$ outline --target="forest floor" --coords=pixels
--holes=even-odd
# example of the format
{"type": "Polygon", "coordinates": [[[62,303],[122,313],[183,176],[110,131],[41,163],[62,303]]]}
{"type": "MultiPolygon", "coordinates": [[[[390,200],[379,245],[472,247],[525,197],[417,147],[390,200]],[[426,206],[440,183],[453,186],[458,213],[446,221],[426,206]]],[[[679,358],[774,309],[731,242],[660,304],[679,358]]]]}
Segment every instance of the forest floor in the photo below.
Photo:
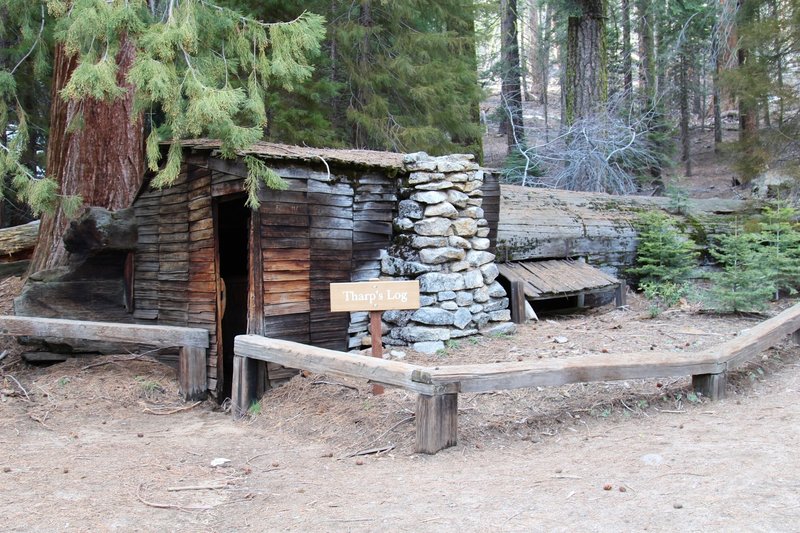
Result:
{"type": "MultiPolygon", "coordinates": [[[[396,388],[374,397],[366,383],[316,375],[300,376],[269,392],[247,420],[236,422],[216,402],[181,403],[173,369],[157,362],[127,354],[69,361],[45,368],[25,365],[14,342],[0,340],[10,355],[0,362],[0,531],[455,531],[679,531],[796,531],[800,515],[800,349],[787,341],[761,354],[731,377],[727,399],[712,402],[691,393],[689,378],[630,381],[459,395],[459,444],[430,457],[413,453],[415,396],[396,388]]],[[[714,316],[685,305],[650,319],[647,302],[630,292],[627,308],[604,307],[578,314],[548,317],[520,327],[517,335],[459,341],[435,356],[407,353],[403,360],[435,364],[565,358],[596,351],[620,354],[648,350],[696,351],[727,341],[766,316],[714,316]]],[[[736,197],[729,169],[709,154],[707,138],[698,140],[697,176],[689,185],[692,196],[736,197]]],[[[13,278],[0,282],[0,314],[8,314],[21,280],[13,278]]],[[[775,314],[795,302],[781,301],[766,314],[775,314]]]]}
{"type": "MultiPolygon", "coordinates": [[[[383,396],[371,396],[368,384],[317,375],[300,376],[268,394],[248,420],[236,422],[214,402],[184,404],[178,400],[174,371],[159,363],[126,355],[74,360],[47,367],[31,367],[20,361],[15,344],[5,341],[10,354],[0,365],[0,495],[3,531],[453,531],[631,531],[635,530],[796,531],[800,514],[800,402],[800,350],[788,342],[772,348],[733,375],[726,400],[711,402],[690,392],[689,379],[634,380],[460,396],[458,445],[432,456],[413,454],[413,394],[390,388],[383,396]]],[[[466,340],[433,357],[408,353],[404,360],[443,364],[465,361],[503,361],[569,357],[591,351],[699,350],[727,340],[765,317],[704,315],[686,305],[650,320],[646,303],[633,293],[626,308],[607,307],[580,314],[553,317],[523,326],[515,336],[466,340]]],[[[0,284],[0,313],[6,314],[20,281],[14,278],[0,284]]],[[[769,312],[775,314],[792,302],[783,302],[769,312]]]]}

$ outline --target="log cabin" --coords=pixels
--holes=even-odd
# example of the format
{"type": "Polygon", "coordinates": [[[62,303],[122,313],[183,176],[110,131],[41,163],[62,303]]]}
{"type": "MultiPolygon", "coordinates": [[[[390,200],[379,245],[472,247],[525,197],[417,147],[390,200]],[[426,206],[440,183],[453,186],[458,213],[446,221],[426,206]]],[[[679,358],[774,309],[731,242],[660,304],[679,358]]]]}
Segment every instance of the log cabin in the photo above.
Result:
{"type": "MultiPolygon", "coordinates": [[[[377,279],[381,274],[381,261],[394,240],[393,222],[398,214],[398,201],[409,192],[403,190],[412,167],[404,162],[404,154],[356,150],[329,150],[257,142],[246,153],[262,160],[288,184],[286,190],[259,189],[260,208],[253,210],[245,205],[247,169],[241,158],[227,159],[220,157],[217,142],[199,140],[185,143],[184,169],[171,187],[156,191],[147,185],[132,205],[138,229],[138,244],[127,281],[132,297],[132,317],[136,322],[207,328],[212,333],[207,372],[209,389],[222,398],[230,396],[234,336],[245,333],[258,334],[339,350],[360,346],[360,338],[368,332],[366,316],[330,312],[329,283],[377,279]]],[[[491,232],[496,230],[499,191],[496,180],[488,179],[482,195],[491,232]]],[[[268,365],[265,379],[274,382],[293,374],[277,365],[268,365]]]]}

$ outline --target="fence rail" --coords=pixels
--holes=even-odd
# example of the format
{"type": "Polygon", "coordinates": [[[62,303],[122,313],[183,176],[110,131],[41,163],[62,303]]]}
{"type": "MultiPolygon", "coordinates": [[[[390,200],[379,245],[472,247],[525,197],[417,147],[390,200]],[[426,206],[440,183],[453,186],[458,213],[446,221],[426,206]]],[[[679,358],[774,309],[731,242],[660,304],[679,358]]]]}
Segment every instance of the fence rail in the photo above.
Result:
{"type": "Polygon", "coordinates": [[[741,333],[736,338],[709,349],[696,352],[646,352],[591,355],[568,359],[428,367],[349,354],[288,341],[250,335],[236,336],[233,384],[233,410],[235,418],[243,415],[254,398],[254,388],[243,384],[244,368],[248,360],[270,361],[289,367],[366,379],[387,385],[399,387],[418,393],[416,420],[416,451],[424,453],[434,453],[457,442],[457,393],[482,392],[540,386],[553,386],[573,383],[681,376],[692,376],[694,390],[714,400],[724,397],[727,373],[792,334],[796,343],[800,338],[800,303],[741,333]]]}

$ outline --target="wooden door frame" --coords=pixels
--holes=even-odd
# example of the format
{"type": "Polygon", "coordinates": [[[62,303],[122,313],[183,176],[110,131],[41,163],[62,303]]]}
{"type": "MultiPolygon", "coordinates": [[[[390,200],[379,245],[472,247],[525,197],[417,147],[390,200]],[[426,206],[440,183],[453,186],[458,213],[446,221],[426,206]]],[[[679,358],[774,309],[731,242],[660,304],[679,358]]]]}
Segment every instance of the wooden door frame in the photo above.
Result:
{"type": "MultiPolygon", "coordinates": [[[[263,265],[261,233],[261,213],[259,208],[250,211],[248,228],[247,267],[248,271],[247,304],[247,334],[264,335],[263,292],[263,265]]],[[[243,193],[235,193],[212,196],[212,214],[214,229],[214,264],[216,287],[216,312],[218,392],[223,392],[225,380],[231,380],[233,376],[224,376],[224,353],[221,306],[221,296],[222,285],[219,236],[220,229],[219,218],[219,204],[240,199],[245,197],[243,193]]],[[[263,393],[266,382],[266,363],[256,365],[259,369],[256,376],[250,378],[255,380],[256,390],[259,395],[263,393]]]]}

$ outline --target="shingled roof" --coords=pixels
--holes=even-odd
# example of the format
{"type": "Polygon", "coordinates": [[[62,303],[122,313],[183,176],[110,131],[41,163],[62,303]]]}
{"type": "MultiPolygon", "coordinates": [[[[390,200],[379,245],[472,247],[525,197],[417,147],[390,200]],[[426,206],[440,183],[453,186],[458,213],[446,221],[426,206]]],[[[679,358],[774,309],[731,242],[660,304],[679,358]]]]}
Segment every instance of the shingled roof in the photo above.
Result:
{"type": "MultiPolygon", "coordinates": [[[[335,163],[353,165],[361,167],[378,168],[392,170],[398,170],[403,168],[403,159],[405,154],[400,153],[365,150],[317,148],[289,145],[260,141],[239,153],[243,155],[253,155],[263,159],[300,161],[309,162],[323,160],[328,163],[335,163]]],[[[184,147],[202,151],[207,150],[214,151],[221,147],[221,141],[210,139],[195,139],[180,142],[184,147]]]]}

